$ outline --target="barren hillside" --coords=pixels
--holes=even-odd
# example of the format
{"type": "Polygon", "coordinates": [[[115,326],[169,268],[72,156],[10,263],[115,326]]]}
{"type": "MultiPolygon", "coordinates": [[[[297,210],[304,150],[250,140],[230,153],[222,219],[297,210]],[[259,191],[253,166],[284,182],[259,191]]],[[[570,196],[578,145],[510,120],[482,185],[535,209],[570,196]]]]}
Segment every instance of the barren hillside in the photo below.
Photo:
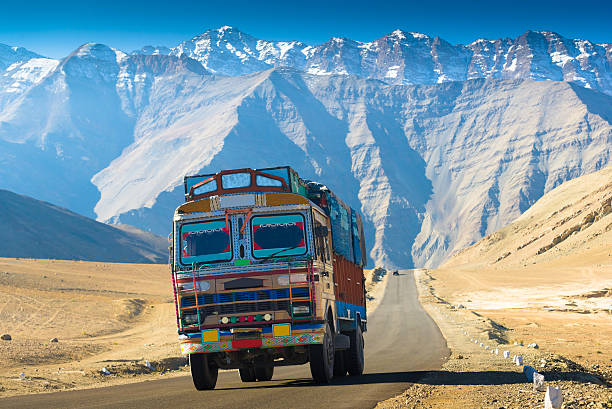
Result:
{"type": "Polygon", "coordinates": [[[96,261],[138,263],[164,262],[167,258],[167,241],[163,238],[130,226],[121,225],[116,227],[101,223],[52,204],[0,189],[0,257],[18,257],[46,259],[70,259],[96,261]]]}
{"type": "Polygon", "coordinates": [[[441,268],[462,267],[484,265],[494,268],[504,268],[517,267],[553,261],[562,258],[569,257],[587,265],[612,262],[609,258],[612,241],[612,167],[608,167],[600,171],[566,182],[544,196],[515,221],[509,225],[484,238],[475,244],[461,251],[449,259],[441,268]]]}

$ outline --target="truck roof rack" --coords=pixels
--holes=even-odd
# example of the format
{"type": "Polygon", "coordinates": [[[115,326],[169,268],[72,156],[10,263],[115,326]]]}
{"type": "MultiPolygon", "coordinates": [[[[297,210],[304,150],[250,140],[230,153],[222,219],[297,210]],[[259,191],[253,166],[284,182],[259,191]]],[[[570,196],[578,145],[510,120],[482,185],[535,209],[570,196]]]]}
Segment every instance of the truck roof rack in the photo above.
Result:
{"type": "Polygon", "coordinates": [[[250,192],[288,192],[301,194],[305,196],[306,192],[302,182],[295,171],[288,166],[280,167],[257,169],[246,168],[238,169],[226,170],[213,174],[206,174],[189,176],[185,176],[184,180],[185,198],[186,202],[216,195],[250,192]]]}

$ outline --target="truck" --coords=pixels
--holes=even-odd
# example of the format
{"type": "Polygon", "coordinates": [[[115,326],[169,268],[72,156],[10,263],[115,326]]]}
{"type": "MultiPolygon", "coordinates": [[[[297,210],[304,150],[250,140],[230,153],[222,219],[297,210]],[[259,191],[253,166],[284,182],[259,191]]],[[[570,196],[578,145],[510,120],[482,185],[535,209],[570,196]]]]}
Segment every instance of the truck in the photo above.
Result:
{"type": "Polygon", "coordinates": [[[219,369],[237,369],[243,382],[270,381],[275,367],[309,364],[312,377],[316,383],[329,383],[333,377],[362,375],[364,368],[364,334],[367,330],[366,295],[363,270],[366,260],[362,217],[323,184],[303,179],[289,166],[261,169],[230,169],[211,174],[184,177],[185,201],[174,211],[172,232],[169,237],[170,261],[179,342],[182,354],[188,355],[193,384],[197,390],[215,389],[219,369]]]}

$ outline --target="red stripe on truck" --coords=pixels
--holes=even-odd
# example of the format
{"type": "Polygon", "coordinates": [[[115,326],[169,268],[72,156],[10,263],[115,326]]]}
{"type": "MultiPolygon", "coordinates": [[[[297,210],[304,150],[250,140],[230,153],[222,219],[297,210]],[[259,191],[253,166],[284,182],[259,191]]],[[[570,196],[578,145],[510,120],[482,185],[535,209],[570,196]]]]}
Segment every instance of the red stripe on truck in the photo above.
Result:
{"type": "Polygon", "coordinates": [[[247,339],[243,340],[236,340],[232,341],[232,348],[252,348],[261,347],[262,343],[261,339],[247,339]]]}

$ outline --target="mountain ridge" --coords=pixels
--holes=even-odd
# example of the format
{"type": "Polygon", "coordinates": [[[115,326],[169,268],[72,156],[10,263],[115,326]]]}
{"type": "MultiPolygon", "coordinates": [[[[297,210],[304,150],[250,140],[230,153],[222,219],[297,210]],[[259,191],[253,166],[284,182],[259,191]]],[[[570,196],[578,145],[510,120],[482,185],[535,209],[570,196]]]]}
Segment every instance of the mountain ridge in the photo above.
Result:
{"type": "Polygon", "coordinates": [[[514,39],[507,38],[494,40],[478,39],[471,43],[453,45],[438,36],[432,37],[421,33],[409,32],[399,29],[370,42],[362,42],[345,38],[335,37],[319,45],[308,45],[299,41],[272,41],[260,40],[233,27],[225,26],[218,29],[208,30],[168,50],[173,55],[186,55],[201,62],[205,68],[214,73],[233,76],[260,71],[272,67],[287,66],[313,74],[326,75],[330,74],[353,75],[377,79],[396,84],[427,84],[483,78],[519,78],[537,80],[560,80],[577,82],[583,86],[612,94],[612,43],[597,44],[583,39],[568,39],[552,31],[528,31],[514,39]]]}
{"type": "MultiPolygon", "coordinates": [[[[612,43],[595,43],[582,39],[568,39],[553,31],[529,30],[514,39],[509,38],[489,39],[479,38],[468,44],[452,44],[440,37],[397,29],[369,43],[335,36],[322,44],[309,45],[300,41],[275,41],[261,40],[230,26],[224,26],[217,29],[209,29],[173,47],[159,46],[146,46],[127,54],[188,56],[200,62],[208,72],[224,75],[237,76],[283,66],[319,75],[356,75],[396,84],[427,84],[483,78],[517,78],[537,80],[561,80],[571,82],[612,95],[612,43]]],[[[12,49],[8,46],[0,45],[0,69],[2,69],[2,48],[12,49]]],[[[36,56],[42,57],[25,49],[19,49],[36,56]]]]}

